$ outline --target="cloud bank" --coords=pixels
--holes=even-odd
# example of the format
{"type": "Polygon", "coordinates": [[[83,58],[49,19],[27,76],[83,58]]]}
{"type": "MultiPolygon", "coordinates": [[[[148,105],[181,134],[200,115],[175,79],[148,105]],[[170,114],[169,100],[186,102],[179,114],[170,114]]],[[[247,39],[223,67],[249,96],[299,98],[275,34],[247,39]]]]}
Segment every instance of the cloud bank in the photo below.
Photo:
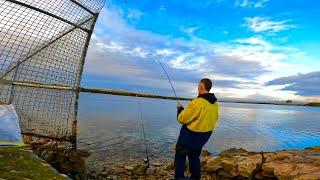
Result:
{"type": "Polygon", "coordinates": [[[296,92],[296,94],[303,96],[320,96],[320,71],[316,71],[318,72],[313,72],[305,74],[300,74],[293,76],[279,78],[268,82],[267,85],[271,86],[272,85],[287,85],[281,90],[287,90],[296,92]]]}

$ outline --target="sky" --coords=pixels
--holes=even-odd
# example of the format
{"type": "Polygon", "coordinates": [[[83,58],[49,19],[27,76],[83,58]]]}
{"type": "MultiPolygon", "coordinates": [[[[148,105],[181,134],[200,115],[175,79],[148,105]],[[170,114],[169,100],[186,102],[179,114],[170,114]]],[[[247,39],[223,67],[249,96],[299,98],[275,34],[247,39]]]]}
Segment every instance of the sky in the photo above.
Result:
{"type": "Polygon", "coordinates": [[[162,62],[171,78],[178,95],[185,97],[195,97],[197,93],[197,83],[202,77],[210,78],[213,82],[213,91],[220,100],[271,101],[281,101],[290,99],[296,101],[320,101],[320,38],[319,34],[320,24],[320,1],[308,0],[177,0],[161,0],[157,1],[145,0],[119,0],[115,1],[108,1],[99,16],[90,44],[86,60],[82,83],[83,87],[115,89],[165,95],[173,95],[165,75],[158,62],[162,62]]]}

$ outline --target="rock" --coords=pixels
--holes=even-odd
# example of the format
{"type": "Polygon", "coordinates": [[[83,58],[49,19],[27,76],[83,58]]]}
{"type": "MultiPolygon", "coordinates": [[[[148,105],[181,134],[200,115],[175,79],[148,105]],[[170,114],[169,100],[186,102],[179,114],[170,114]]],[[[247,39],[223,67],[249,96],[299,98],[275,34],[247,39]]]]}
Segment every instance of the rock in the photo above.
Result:
{"type": "Polygon", "coordinates": [[[85,150],[78,149],[77,152],[78,155],[82,157],[89,157],[91,153],[85,150]]]}
{"type": "Polygon", "coordinates": [[[166,167],[167,170],[173,170],[174,168],[174,162],[173,161],[169,163],[166,167]]]}
{"type": "Polygon", "coordinates": [[[221,156],[228,156],[243,155],[248,155],[248,151],[242,148],[236,149],[238,148],[231,148],[231,149],[223,151],[218,155],[221,156]]]}
{"type": "Polygon", "coordinates": [[[98,176],[100,177],[104,177],[105,178],[109,176],[110,175],[106,172],[101,172],[101,174],[100,172],[98,176]]]}
{"type": "Polygon", "coordinates": [[[81,163],[82,161],[82,157],[75,151],[71,152],[69,155],[71,163],[72,162],[77,163],[81,163]]]}
{"type": "Polygon", "coordinates": [[[229,159],[224,159],[221,161],[222,169],[222,173],[224,173],[224,176],[229,177],[235,177],[239,175],[237,166],[235,162],[233,160],[229,159]]]}
{"type": "Polygon", "coordinates": [[[302,175],[296,178],[293,179],[296,180],[319,180],[320,178],[320,171],[316,172],[315,172],[307,174],[302,175]]]}
{"type": "Polygon", "coordinates": [[[263,166],[263,171],[261,172],[261,176],[268,178],[270,178],[275,177],[274,168],[272,166],[264,165],[263,166]]]}
{"type": "Polygon", "coordinates": [[[64,161],[64,162],[60,164],[59,172],[64,173],[68,173],[72,170],[73,166],[73,164],[69,161],[64,161]]]}
{"type": "Polygon", "coordinates": [[[140,176],[145,175],[146,172],[148,167],[147,164],[142,164],[140,165],[136,165],[133,170],[132,172],[135,174],[140,175],[140,176]]]}
{"type": "Polygon", "coordinates": [[[126,172],[125,169],[121,168],[116,168],[114,171],[115,174],[124,174],[126,172]]]}
{"type": "MultiPolygon", "coordinates": [[[[283,163],[274,161],[272,162],[266,163],[263,165],[263,169],[266,170],[268,171],[266,172],[271,172],[273,171],[274,176],[281,180],[284,179],[293,179],[297,174],[298,176],[299,171],[294,164],[288,163],[283,163]]],[[[261,174],[264,175],[264,172],[261,174]]],[[[270,174],[269,175],[270,177],[270,174]]]]}
{"type": "Polygon", "coordinates": [[[42,158],[46,161],[51,164],[55,162],[56,160],[56,154],[51,151],[49,151],[45,154],[44,155],[42,158]]]}
{"type": "Polygon", "coordinates": [[[108,180],[117,180],[121,179],[117,176],[115,175],[111,175],[106,178],[108,180]]]}
{"type": "Polygon", "coordinates": [[[167,175],[167,173],[164,169],[160,169],[158,173],[159,175],[163,176],[167,175]]]}
{"type": "Polygon", "coordinates": [[[133,166],[124,166],[125,169],[129,171],[132,171],[136,168],[133,166]]]}
{"type": "Polygon", "coordinates": [[[201,156],[205,156],[203,157],[207,156],[210,156],[212,154],[210,152],[206,150],[202,150],[201,152],[201,156]]]}
{"type": "Polygon", "coordinates": [[[218,171],[218,170],[223,168],[221,161],[217,159],[219,158],[216,157],[212,157],[207,160],[207,164],[204,165],[202,169],[206,172],[214,173],[218,171]]]}
{"type": "Polygon", "coordinates": [[[214,156],[213,157],[209,157],[207,161],[207,164],[211,164],[217,161],[218,159],[218,157],[214,156]]]}
{"type": "MultiPolygon", "coordinates": [[[[320,172],[320,166],[318,165],[316,166],[312,164],[306,163],[298,163],[300,164],[296,164],[297,169],[299,169],[301,175],[302,174],[306,174],[316,172],[320,172]]],[[[319,178],[320,180],[320,177],[319,178]]]]}
{"type": "Polygon", "coordinates": [[[64,161],[65,157],[66,156],[60,153],[58,153],[57,156],[57,160],[60,164],[61,163],[64,161]]]}
{"type": "Polygon", "coordinates": [[[240,176],[245,177],[249,177],[251,174],[256,168],[258,164],[261,164],[262,160],[262,159],[261,155],[252,155],[254,156],[249,156],[243,160],[237,163],[238,167],[238,171],[240,176]]]}
{"type": "Polygon", "coordinates": [[[290,159],[291,156],[292,158],[292,154],[287,152],[276,152],[274,153],[269,153],[267,154],[267,158],[266,162],[268,162],[278,160],[282,161],[290,159]]]}
{"type": "Polygon", "coordinates": [[[154,175],[156,172],[156,168],[152,167],[150,168],[148,168],[146,172],[147,175],[154,175]]]}
{"type": "Polygon", "coordinates": [[[210,156],[204,156],[206,157],[201,157],[200,159],[200,163],[201,167],[205,165],[206,163],[207,165],[207,162],[210,158],[210,156]]]}
{"type": "Polygon", "coordinates": [[[159,167],[163,165],[161,162],[155,162],[151,164],[153,165],[151,166],[158,167],[159,167]]]}

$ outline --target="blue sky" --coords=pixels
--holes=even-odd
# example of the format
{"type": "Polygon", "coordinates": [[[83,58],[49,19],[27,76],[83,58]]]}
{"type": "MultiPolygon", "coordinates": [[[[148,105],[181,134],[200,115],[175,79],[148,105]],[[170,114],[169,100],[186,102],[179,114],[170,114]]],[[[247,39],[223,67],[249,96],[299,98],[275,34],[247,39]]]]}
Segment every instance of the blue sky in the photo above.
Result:
{"type": "Polygon", "coordinates": [[[154,59],[160,60],[166,67],[173,80],[179,96],[196,96],[196,84],[203,76],[213,79],[213,90],[220,99],[270,101],[292,99],[298,101],[311,101],[320,100],[320,37],[318,31],[320,27],[320,2],[308,0],[206,0],[199,1],[185,0],[158,1],[138,0],[119,0],[108,2],[99,17],[89,49],[82,83],[83,87],[108,88],[168,95],[172,95],[169,85],[161,68],[154,59]]]}

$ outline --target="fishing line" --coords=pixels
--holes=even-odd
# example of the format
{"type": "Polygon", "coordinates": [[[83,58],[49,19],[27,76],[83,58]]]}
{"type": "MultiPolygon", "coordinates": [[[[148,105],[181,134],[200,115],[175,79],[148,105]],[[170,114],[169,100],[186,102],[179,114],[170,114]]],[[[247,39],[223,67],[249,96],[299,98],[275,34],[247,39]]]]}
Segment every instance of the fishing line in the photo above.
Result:
{"type": "Polygon", "coordinates": [[[179,103],[179,99],[177,95],[174,87],[170,77],[167,72],[162,63],[157,59],[154,60],[157,61],[159,63],[163,70],[171,86],[172,92],[173,90],[174,95],[176,98],[177,103],[179,103]]]}
{"type": "Polygon", "coordinates": [[[147,157],[146,161],[147,159],[147,168],[151,167],[150,166],[149,157],[147,146],[145,131],[144,124],[143,116],[142,111],[141,104],[138,98],[138,95],[136,95],[136,100],[137,98],[138,105],[140,116],[141,123],[143,134],[144,143],[145,149],[146,159],[147,157]]]}
{"type": "MultiPolygon", "coordinates": [[[[147,160],[147,166],[149,169],[150,165],[149,156],[148,151],[146,139],[145,129],[144,124],[143,115],[142,111],[141,104],[138,98],[138,95],[136,95],[136,97],[138,105],[140,116],[141,124],[143,133],[143,137],[145,149],[145,152],[147,160]]],[[[170,84],[172,90],[174,94],[174,95],[176,98],[177,103],[179,103],[179,99],[177,95],[174,87],[170,77],[162,63],[157,59],[153,59],[159,63],[167,78],[170,84]]]]}

